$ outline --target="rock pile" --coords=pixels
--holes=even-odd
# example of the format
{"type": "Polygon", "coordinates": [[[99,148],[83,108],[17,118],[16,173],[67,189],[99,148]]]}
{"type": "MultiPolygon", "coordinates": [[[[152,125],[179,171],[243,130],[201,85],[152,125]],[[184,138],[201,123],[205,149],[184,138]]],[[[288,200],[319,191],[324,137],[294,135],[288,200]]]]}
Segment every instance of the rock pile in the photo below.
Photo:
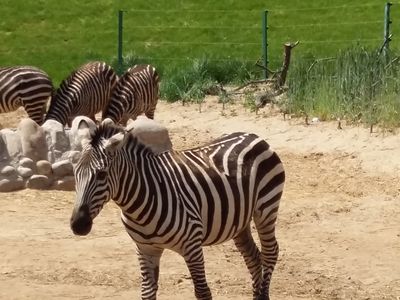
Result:
{"type": "MultiPolygon", "coordinates": [[[[26,188],[39,189],[74,190],[75,184],[73,173],[73,166],[79,159],[82,147],[93,132],[96,126],[92,120],[83,116],[75,118],[70,129],[66,129],[59,123],[53,120],[49,120],[40,126],[35,122],[28,118],[21,121],[16,129],[0,129],[0,192],[8,192],[26,188]],[[90,124],[90,129],[79,129],[79,123],[83,119],[90,124]]],[[[172,146],[167,129],[154,121],[143,117],[139,117],[128,125],[127,131],[137,136],[141,142],[148,145],[155,153],[171,150],[172,146]]]]}

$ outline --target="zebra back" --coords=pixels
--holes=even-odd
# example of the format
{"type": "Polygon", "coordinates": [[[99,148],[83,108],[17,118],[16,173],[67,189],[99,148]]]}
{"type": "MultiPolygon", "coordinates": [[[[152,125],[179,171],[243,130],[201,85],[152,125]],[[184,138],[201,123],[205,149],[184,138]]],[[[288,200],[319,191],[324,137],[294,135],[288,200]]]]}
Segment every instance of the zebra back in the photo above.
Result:
{"type": "Polygon", "coordinates": [[[0,113],[11,112],[23,106],[29,117],[40,125],[42,124],[47,101],[51,98],[53,87],[52,81],[44,71],[32,66],[14,66],[0,68],[0,113]]]}
{"type": "Polygon", "coordinates": [[[124,126],[129,118],[136,119],[137,116],[144,113],[149,118],[154,119],[154,112],[157,104],[159,93],[159,76],[155,68],[150,65],[135,65],[127,70],[120,78],[112,94],[110,101],[103,117],[103,120],[109,118],[116,123],[121,122],[124,126]]]}
{"type": "Polygon", "coordinates": [[[62,82],[52,98],[50,107],[46,116],[46,120],[53,119],[64,125],[75,117],[79,115],[87,116],[95,120],[95,114],[103,110],[107,107],[112,91],[117,83],[117,76],[112,67],[103,62],[96,61],[82,65],[79,69],[75,70],[65,79],[62,82]]]}

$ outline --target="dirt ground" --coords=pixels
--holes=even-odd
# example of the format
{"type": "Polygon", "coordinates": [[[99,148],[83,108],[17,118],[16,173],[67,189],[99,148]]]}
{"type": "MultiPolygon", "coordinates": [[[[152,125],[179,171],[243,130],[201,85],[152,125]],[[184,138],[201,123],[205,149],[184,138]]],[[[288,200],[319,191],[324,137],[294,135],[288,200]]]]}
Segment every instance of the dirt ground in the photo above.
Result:
{"type": "MultiPolygon", "coordinates": [[[[201,108],[201,114],[197,104],[190,105],[159,103],[155,118],[168,127],[175,149],[181,149],[201,144],[224,133],[245,131],[257,133],[267,140],[282,158],[287,172],[287,182],[280,210],[277,234],[281,250],[271,287],[271,299],[400,299],[400,176],[400,134],[378,132],[370,134],[368,128],[345,125],[338,131],[336,123],[318,122],[307,126],[299,119],[284,121],[282,116],[266,108],[256,114],[247,110],[241,105],[230,105],[224,109],[212,97],[201,108]]],[[[125,232],[120,221],[118,208],[111,202],[96,220],[91,234],[86,237],[74,237],[68,225],[74,199],[74,192],[66,192],[25,190],[0,195],[0,299],[139,299],[139,270],[134,245],[125,232]]],[[[232,241],[221,245],[205,248],[206,272],[215,299],[251,299],[250,276],[232,241]]],[[[159,299],[194,299],[191,280],[183,259],[167,250],[161,260],[159,299]]],[[[14,125],[23,112],[0,115],[0,122],[3,127],[14,125]]]]}

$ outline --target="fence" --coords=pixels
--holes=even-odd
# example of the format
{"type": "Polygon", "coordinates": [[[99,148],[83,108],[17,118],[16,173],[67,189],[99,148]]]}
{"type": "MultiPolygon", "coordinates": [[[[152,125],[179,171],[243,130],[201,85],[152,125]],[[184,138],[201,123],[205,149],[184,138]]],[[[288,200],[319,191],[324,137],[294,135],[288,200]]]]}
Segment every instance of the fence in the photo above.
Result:
{"type": "MultiPolygon", "coordinates": [[[[234,59],[253,64],[263,55],[262,40],[262,12],[268,8],[268,62],[271,69],[279,68],[282,61],[282,43],[299,40],[300,44],[293,53],[295,59],[300,56],[321,58],[334,56],[337,50],[357,42],[378,48],[382,43],[384,4],[378,0],[372,0],[356,5],[343,0],[332,1],[343,5],[321,7],[320,1],[286,1],[284,5],[277,2],[267,4],[261,1],[205,1],[200,4],[195,1],[162,1],[152,2],[135,0],[125,3],[126,7],[116,7],[113,1],[100,0],[94,5],[89,3],[76,1],[72,5],[68,3],[14,0],[6,2],[2,9],[2,22],[0,22],[0,65],[10,65],[31,64],[42,68],[50,74],[56,85],[76,67],[88,60],[99,59],[110,62],[116,58],[118,34],[116,13],[119,8],[124,9],[123,54],[127,55],[131,53],[146,60],[165,65],[184,63],[193,59],[206,56],[209,60],[230,61],[234,59]]],[[[390,29],[394,39],[390,43],[390,49],[399,48],[400,42],[398,36],[400,5],[396,1],[392,7],[390,19],[395,20],[390,29]]]]}
{"type": "Polygon", "coordinates": [[[237,60],[254,63],[262,57],[265,66],[269,63],[272,68],[277,68],[281,62],[282,43],[299,40],[302,46],[295,49],[303,57],[313,59],[334,56],[338,49],[357,43],[376,48],[383,45],[386,53],[389,48],[389,44],[392,36],[390,32],[391,19],[390,14],[391,3],[384,5],[378,3],[374,4],[348,5],[325,7],[316,7],[297,9],[272,9],[268,11],[268,25],[267,21],[267,11],[259,10],[129,10],[125,11],[124,27],[122,31],[122,11],[118,12],[120,24],[119,30],[118,59],[120,67],[122,63],[122,46],[126,53],[136,56],[141,60],[155,62],[159,64],[169,64],[180,63],[205,56],[212,61],[237,60]],[[384,25],[384,35],[382,39],[382,25],[384,25]],[[124,30],[124,39],[121,38],[124,30]]]}

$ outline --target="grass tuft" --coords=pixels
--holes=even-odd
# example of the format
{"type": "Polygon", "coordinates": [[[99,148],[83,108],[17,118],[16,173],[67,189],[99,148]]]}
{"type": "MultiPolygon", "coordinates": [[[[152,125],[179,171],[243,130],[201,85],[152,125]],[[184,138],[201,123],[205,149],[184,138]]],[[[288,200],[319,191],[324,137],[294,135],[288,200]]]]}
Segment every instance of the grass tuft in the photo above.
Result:
{"type": "Polygon", "coordinates": [[[300,60],[294,63],[289,73],[288,83],[289,87],[289,111],[295,114],[302,113],[319,117],[322,121],[339,118],[355,122],[362,122],[371,125],[379,124],[383,126],[388,125],[392,126],[399,123],[398,113],[400,105],[396,99],[399,91],[400,83],[399,77],[400,67],[393,52],[389,57],[385,57],[376,50],[369,50],[360,46],[339,51],[336,58],[328,61],[308,60],[300,60]]]}

